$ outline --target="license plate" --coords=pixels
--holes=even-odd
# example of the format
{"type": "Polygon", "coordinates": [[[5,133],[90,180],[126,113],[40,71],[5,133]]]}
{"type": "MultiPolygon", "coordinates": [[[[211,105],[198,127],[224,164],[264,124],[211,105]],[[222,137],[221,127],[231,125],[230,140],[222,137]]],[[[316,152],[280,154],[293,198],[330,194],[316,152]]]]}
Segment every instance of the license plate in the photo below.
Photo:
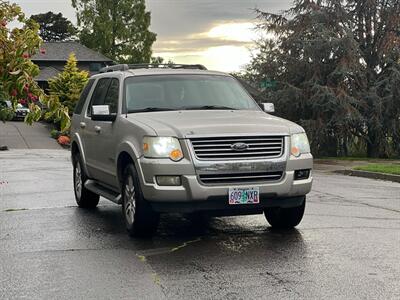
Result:
{"type": "Polygon", "coordinates": [[[258,204],[259,202],[259,188],[257,187],[254,187],[250,188],[230,188],[229,191],[229,204],[231,205],[246,204],[258,204]]]}

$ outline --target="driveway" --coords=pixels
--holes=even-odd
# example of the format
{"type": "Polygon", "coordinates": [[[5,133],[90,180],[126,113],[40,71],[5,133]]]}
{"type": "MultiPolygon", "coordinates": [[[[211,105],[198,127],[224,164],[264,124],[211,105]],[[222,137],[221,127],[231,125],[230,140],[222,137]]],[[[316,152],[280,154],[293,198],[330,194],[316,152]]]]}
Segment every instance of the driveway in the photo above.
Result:
{"type": "Polygon", "coordinates": [[[179,215],[167,215],[162,217],[160,228],[153,239],[133,239],[128,237],[123,224],[120,207],[102,199],[98,208],[92,211],[76,208],[72,187],[72,170],[68,150],[15,150],[0,153],[0,299],[262,299],[400,299],[400,184],[363,178],[351,177],[316,171],[313,190],[308,199],[305,217],[297,229],[289,231],[271,230],[262,215],[213,219],[208,226],[198,227],[179,215]]]}
{"type": "Polygon", "coordinates": [[[31,126],[26,124],[22,121],[11,121],[4,123],[0,121],[0,145],[7,145],[9,149],[61,149],[61,147],[55,140],[50,137],[51,124],[43,123],[35,123],[31,126]]]}

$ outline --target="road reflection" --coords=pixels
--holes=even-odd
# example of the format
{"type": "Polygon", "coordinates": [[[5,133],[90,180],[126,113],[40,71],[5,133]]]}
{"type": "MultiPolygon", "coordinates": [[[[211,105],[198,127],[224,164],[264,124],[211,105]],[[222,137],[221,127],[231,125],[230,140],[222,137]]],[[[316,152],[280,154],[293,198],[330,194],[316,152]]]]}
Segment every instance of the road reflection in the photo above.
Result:
{"type": "Polygon", "coordinates": [[[90,211],[76,208],[73,218],[76,235],[98,237],[99,241],[108,242],[112,241],[122,247],[144,252],[148,250],[151,256],[160,255],[164,253],[181,251],[188,255],[183,248],[192,248],[196,255],[221,256],[232,256],[245,254],[250,257],[285,255],[287,262],[306,256],[307,246],[300,231],[296,229],[290,230],[274,230],[268,226],[266,221],[262,215],[212,218],[206,222],[199,223],[179,214],[163,215],[160,222],[159,230],[154,237],[145,239],[130,238],[127,234],[124,226],[121,211],[118,206],[101,206],[97,209],[90,211]],[[159,251],[150,251],[153,249],[162,249],[159,251]]]}

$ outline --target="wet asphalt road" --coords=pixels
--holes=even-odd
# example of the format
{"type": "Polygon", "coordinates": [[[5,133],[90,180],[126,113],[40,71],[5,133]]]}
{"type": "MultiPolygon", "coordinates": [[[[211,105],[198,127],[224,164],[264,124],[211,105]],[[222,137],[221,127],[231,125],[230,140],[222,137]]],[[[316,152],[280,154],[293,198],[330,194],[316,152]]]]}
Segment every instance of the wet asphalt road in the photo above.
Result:
{"type": "Polygon", "coordinates": [[[19,150],[0,153],[0,299],[192,299],[302,299],[400,299],[400,184],[332,174],[320,170],[316,170],[313,192],[309,195],[304,219],[296,231],[272,231],[262,215],[213,219],[207,228],[200,228],[178,215],[164,216],[158,233],[152,240],[136,240],[128,237],[123,226],[120,207],[104,200],[94,212],[76,208],[72,188],[72,175],[68,152],[61,150],[19,150]]]}

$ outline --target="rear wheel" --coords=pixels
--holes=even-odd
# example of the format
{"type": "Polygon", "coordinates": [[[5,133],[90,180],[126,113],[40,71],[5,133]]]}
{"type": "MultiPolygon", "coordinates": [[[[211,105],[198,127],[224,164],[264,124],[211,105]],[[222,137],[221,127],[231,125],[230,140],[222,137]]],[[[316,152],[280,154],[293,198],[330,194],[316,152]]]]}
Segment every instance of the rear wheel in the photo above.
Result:
{"type": "Polygon", "coordinates": [[[268,222],[273,228],[288,229],[293,228],[298,225],[301,221],[303,217],[305,209],[306,198],[304,195],[304,200],[302,205],[296,207],[286,208],[268,208],[264,210],[264,214],[268,222]]]}
{"type": "Polygon", "coordinates": [[[159,213],[154,212],[150,204],[144,199],[139,182],[137,173],[133,165],[129,164],[126,168],[123,176],[122,193],[122,199],[123,203],[122,207],[122,211],[128,233],[132,236],[151,236],[156,232],[159,221],[159,213]]]}
{"type": "Polygon", "coordinates": [[[79,207],[84,208],[94,208],[98,205],[99,199],[99,195],[96,194],[85,188],[84,184],[87,179],[87,177],[82,166],[81,158],[79,154],[75,154],[73,158],[73,174],[74,190],[76,202],[79,207]]]}

